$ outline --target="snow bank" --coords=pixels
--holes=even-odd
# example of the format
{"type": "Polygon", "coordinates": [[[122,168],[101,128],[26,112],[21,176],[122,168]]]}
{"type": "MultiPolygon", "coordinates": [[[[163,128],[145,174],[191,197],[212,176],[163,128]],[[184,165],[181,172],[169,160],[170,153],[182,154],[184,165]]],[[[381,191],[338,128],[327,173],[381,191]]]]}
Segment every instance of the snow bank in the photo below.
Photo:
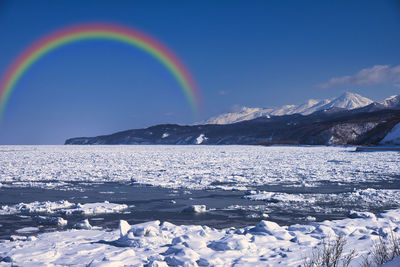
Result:
{"type": "MultiPolygon", "coordinates": [[[[358,254],[351,266],[358,266],[362,259],[368,252],[373,242],[378,240],[380,235],[384,239],[390,238],[390,230],[394,231],[395,235],[400,235],[400,208],[375,216],[358,216],[363,218],[328,221],[303,225],[281,226],[273,222],[263,220],[253,227],[221,229],[216,229],[205,226],[195,225],[185,225],[179,226],[166,222],[154,221],[133,225],[121,220],[119,229],[115,231],[85,230],[72,230],[39,234],[37,239],[26,237],[0,243],[0,258],[7,259],[12,265],[72,265],[105,266],[140,265],[159,266],[174,266],[186,264],[187,266],[228,265],[296,266],[301,265],[304,257],[311,254],[314,247],[319,246],[324,238],[344,235],[348,241],[345,247],[345,254],[353,248],[357,250],[358,254]]],[[[83,225],[90,225],[89,222],[82,222],[83,225]]],[[[390,266],[397,266],[396,260],[390,266]]]]}
{"type": "MultiPolygon", "coordinates": [[[[76,203],[78,204],[72,203],[66,200],[59,200],[61,201],[50,202],[52,201],[40,202],[36,201],[31,203],[20,203],[16,205],[10,206],[5,205],[0,207],[0,215],[15,214],[19,213],[40,214],[61,214],[65,215],[78,214],[91,215],[111,213],[117,213],[122,211],[128,208],[128,206],[124,204],[120,204],[110,203],[107,200],[103,203],[88,203],[84,204],[76,203]]],[[[41,220],[39,217],[39,221],[41,220]]]]}

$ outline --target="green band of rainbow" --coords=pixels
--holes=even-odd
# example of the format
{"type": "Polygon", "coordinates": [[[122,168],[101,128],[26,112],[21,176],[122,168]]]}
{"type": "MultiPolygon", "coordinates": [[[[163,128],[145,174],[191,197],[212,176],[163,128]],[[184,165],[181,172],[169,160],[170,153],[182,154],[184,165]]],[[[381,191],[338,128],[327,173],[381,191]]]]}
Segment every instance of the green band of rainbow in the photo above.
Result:
{"type": "Polygon", "coordinates": [[[26,49],[13,63],[4,76],[0,85],[0,119],[1,119],[7,103],[11,94],[20,78],[26,71],[31,66],[44,55],[57,48],[74,42],[92,39],[101,39],[117,41],[131,45],[140,49],[150,54],[166,67],[175,78],[181,87],[193,111],[197,114],[200,104],[200,95],[190,74],[181,62],[171,51],[154,39],[140,32],[133,29],[115,25],[101,24],[90,24],[88,25],[80,25],[60,30],[45,37],[26,49]]]}

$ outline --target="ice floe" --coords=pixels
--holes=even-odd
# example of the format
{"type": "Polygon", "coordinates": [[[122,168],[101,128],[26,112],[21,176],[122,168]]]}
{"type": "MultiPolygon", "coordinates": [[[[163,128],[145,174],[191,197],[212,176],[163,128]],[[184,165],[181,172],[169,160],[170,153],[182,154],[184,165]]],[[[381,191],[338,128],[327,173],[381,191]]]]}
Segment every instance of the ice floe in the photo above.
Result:
{"type": "Polygon", "coordinates": [[[192,205],[187,207],[182,210],[183,213],[199,213],[206,212],[207,210],[206,205],[192,205]]]}
{"type": "Polygon", "coordinates": [[[260,192],[252,192],[250,193],[254,193],[245,197],[254,200],[264,200],[274,202],[306,202],[304,201],[310,202],[314,202],[315,200],[313,197],[306,198],[301,194],[292,194],[276,192],[267,192],[264,191],[260,192]]]}
{"type": "Polygon", "coordinates": [[[82,229],[91,230],[92,228],[92,227],[88,219],[86,219],[80,222],[75,223],[73,227],[78,229],[82,229]]]}
{"type": "Polygon", "coordinates": [[[66,226],[68,223],[68,221],[60,217],[54,217],[40,216],[36,216],[35,218],[36,222],[37,222],[42,225],[51,225],[62,226],[66,226]]]}
{"type": "Polygon", "coordinates": [[[6,205],[0,207],[0,215],[15,214],[19,213],[38,214],[58,214],[67,215],[76,214],[91,215],[113,213],[117,213],[125,210],[129,207],[124,204],[109,203],[108,201],[101,203],[88,203],[84,204],[76,203],[72,203],[66,200],[59,200],[61,201],[50,202],[52,201],[25,203],[21,203],[14,205],[10,206],[6,205]]]}

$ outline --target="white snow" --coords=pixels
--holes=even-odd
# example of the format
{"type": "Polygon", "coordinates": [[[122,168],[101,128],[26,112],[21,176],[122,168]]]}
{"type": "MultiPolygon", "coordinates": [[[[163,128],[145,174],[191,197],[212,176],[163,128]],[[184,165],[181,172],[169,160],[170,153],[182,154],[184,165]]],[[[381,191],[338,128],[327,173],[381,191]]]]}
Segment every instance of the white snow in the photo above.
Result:
{"type": "Polygon", "coordinates": [[[98,214],[117,213],[122,212],[122,211],[127,209],[128,207],[127,205],[123,204],[110,203],[107,201],[103,203],[94,203],[78,204],[77,203],[76,208],[63,210],[61,213],[66,215],[73,214],[77,214],[94,215],[98,214]]]}
{"type": "MultiPolygon", "coordinates": [[[[292,204],[293,205],[297,203],[300,205],[319,203],[335,202],[339,201],[343,203],[345,202],[358,203],[360,206],[364,204],[400,202],[400,190],[394,189],[378,189],[369,188],[365,189],[357,189],[351,192],[328,194],[315,193],[301,194],[292,194],[276,192],[268,192],[264,191],[258,192],[250,191],[251,194],[244,197],[253,200],[263,200],[269,202],[274,202],[279,203],[283,206],[292,204]]],[[[354,211],[350,211],[348,216],[359,217],[370,216],[366,213],[359,213],[354,211]]]]}
{"type": "Polygon", "coordinates": [[[163,139],[168,137],[170,134],[168,133],[163,133],[162,137],[160,138],[164,138],[163,139]]]}
{"type": "MultiPolygon", "coordinates": [[[[344,235],[348,241],[345,247],[345,254],[354,248],[358,254],[350,266],[359,266],[363,257],[367,255],[373,244],[381,235],[384,240],[390,238],[389,232],[393,229],[395,236],[400,236],[400,208],[372,217],[327,221],[319,223],[312,222],[307,225],[280,226],[273,222],[263,220],[254,227],[218,229],[197,225],[186,225],[178,226],[167,222],[153,221],[140,224],[132,225],[125,221],[120,221],[120,229],[114,231],[96,230],[75,230],[59,231],[40,234],[35,238],[15,236],[13,241],[6,241],[0,244],[0,257],[6,258],[9,263],[3,262],[4,266],[16,265],[21,266],[67,265],[86,266],[118,266],[129,265],[170,266],[187,264],[185,266],[223,265],[284,266],[297,266],[302,264],[304,257],[311,256],[313,248],[320,246],[323,238],[333,238],[337,235],[344,235]]],[[[397,258],[393,263],[385,266],[397,266],[397,258]]],[[[86,227],[90,222],[82,222],[86,227]]]]}
{"type": "MultiPolygon", "coordinates": [[[[278,146],[266,147],[244,146],[42,146],[3,146],[0,155],[0,169],[1,185],[7,187],[27,186],[76,190],[69,182],[85,184],[111,182],[135,182],[170,188],[202,189],[249,190],[248,199],[265,201],[265,205],[227,207],[233,209],[246,209],[253,218],[268,218],[268,205],[274,205],[288,211],[295,210],[301,212],[303,206],[312,205],[316,213],[328,214],[328,205],[316,206],[316,202],[321,203],[336,202],[340,203],[353,202],[364,207],[376,203],[400,203],[400,190],[366,188],[343,193],[325,194],[318,192],[299,194],[262,191],[253,191],[252,187],[264,185],[283,185],[291,187],[312,187],[324,182],[381,184],[393,182],[400,174],[400,158],[398,152],[354,153],[355,147],[288,147],[278,146]]],[[[400,236],[400,208],[378,215],[367,211],[345,210],[351,219],[317,222],[313,216],[301,215],[311,223],[304,225],[281,226],[269,221],[262,221],[253,227],[218,229],[197,225],[187,225],[179,226],[166,222],[153,221],[135,225],[121,220],[119,229],[112,231],[95,229],[87,219],[74,226],[85,230],[76,229],[38,234],[31,229],[20,229],[21,235],[10,236],[13,241],[0,242],[0,259],[4,259],[0,266],[66,266],[113,266],[133,265],[164,266],[177,264],[212,265],[294,266],[301,265],[304,256],[310,255],[313,247],[318,246],[324,237],[344,234],[348,240],[346,251],[355,247],[359,253],[353,266],[357,266],[362,256],[366,254],[380,234],[386,239],[391,229],[400,236]]],[[[62,218],[70,214],[92,215],[102,213],[118,213],[128,208],[127,205],[107,202],[82,204],[62,200],[5,205],[0,208],[0,215],[15,214],[33,214],[41,229],[46,224],[65,226],[68,222],[62,218]]],[[[193,212],[203,212],[208,209],[203,205],[193,205],[189,208],[193,212]]]]}
{"type": "Polygon", "coordinates": [[[347,92],[334,99],[315,100],[311,99],[299,105],[286,105],[276,108],[259,108],[241,107],[238,111],[225,113],[213,117],[205,121],[197,123],[200,124],[227,124],[250,120],[261,117],[268,118],[273,115],[274,116],[290,115],[298,113],[304,115],[308,115],[317,111],[329,109],[335,107],[349,109],[349,110],[366,106],[374,102],[373,101],[360,95],[348,92],[347,92]]]}
{"type": "Polygon", "coordinates": [[[380,103],[386,107],[395,107],[399,105],[400,101],[400,95],[394,95],[392,96],[391,96],[387,98],[383,101],[380,103]]]}
{"type": "Polygon", "coordinates": [[[75,204],[69,202],[65,200],[60,200],[62,201],[50,202],[52,201],[41,202],[35,201],[37,202],[27,203],[20,203],[16,205],[10,206],[4,205],[6,206],[1,206],[0,211],[0,215],[8,214],[25,213],[46,213],[51,214],[56,212],[57,211],[63,210],[75,207],[75,204]]]}
{"type": "Polygon", "coordinates": [[[209,139],[203,134],[200,134],[196,139],[195,145],[196,144],[202,144],[205,140],[209,139]]]}
{"type": "Polygon", "coordinates": [[[373,103],[373,101],[358,94],[347,92],[345,92],[345,93],[320,108],[320,110],[328,109],[334,107],[342,108],[347,109],[353,109],[363,107],[373,103]]]}
{"type": "MultiPolygon", "coordinates": [[[[11,206],[5,205],[0,207],[0,215],[23,213],[36,214],[61,214],[65,215],[76,214],[93,215],[100,214],[113,213],[117,213],[122,211],[128,208],[128,206],[124,204],[109,203],[108,201],[101,203],[89,203],[83,204],[77,203],[77,204],[64,200],[53,202],[49,201],[43,202],[21,203],[11,206]]],[[[45,218],[38,217],[40,221],[45,222],[45,218]]],[[[56,223],[59,224],[58,218],[56,223]]],[[[64,222],[59,222],[62,224],[64,222]]]]}
{"type": "MultiPolygon", "coordinates": [[[[8,187],[40,187],[47,188],[50,180],[53,188],[74,190],[74,186],[67,182],[101,183],[106,182],[129,182],[133,180],[139,183],[171,188],[204,189],[244,190],[259,185],[288,183],[300,186],[312,186],[324,180],[335,182],[375,182],[389,180],[400,174],[400,159],[397,152],[353,153],[354,147],[294,147],[274,146],[268,147],[252,146],[154,146],[3,146],[0,155],[1,166],[0,170],[1,184],[8,187]]],[[[53,207],[42,204],[44,211],[53,207]]],[[[66,202],[63,204],[72,206],[77,204],[66,202]]],[[[21,207],[28,211],[31,207],[21,207]]]]}
{"type": "Polygon", "coordinates": [[[400,122],[393,127],[393,128],[384,138],[380,143],[380,144],[387,145],[400,145],[400,122]]]}
{"type": "Polygon", "coordinates": [[[245,197],[254,200],[264,200],[274,202],[306,202],[304,201],[310,202],[314,202],[314,198],[306,198],[301,194],[292,194],[276,192],[267,192],[264,191],[249,195],[245,197]]]}
{"type": "Polygon", "coordinates": [[[259,108],[241,107],[238,111],[225,113],[219,115],[202,122],[197,123],[200,124],[227,124],[234,123],[242,121],[249,120],[261,117],[269,118],[271,113],[274,110],[270,108],[263,109],[265,108],[259,108]]]}

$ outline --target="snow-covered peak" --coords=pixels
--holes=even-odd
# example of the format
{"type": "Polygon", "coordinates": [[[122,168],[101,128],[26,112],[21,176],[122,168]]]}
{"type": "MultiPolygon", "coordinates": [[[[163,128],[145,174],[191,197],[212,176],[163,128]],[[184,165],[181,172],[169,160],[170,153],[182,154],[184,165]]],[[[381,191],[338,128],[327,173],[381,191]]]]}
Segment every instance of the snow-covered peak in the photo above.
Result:
{"type": "Polygon", "coordinates": [[[276,116],[289,115],[299,113],[299,114],[308,115],[316,111],[320,110],[320,108],[330,102],[331,101],[326,99],[324,100],[317,100],[311,99],[299,105],[287,105],[276,109],[270,114],[276,116]]]}
{"type": "Polygon", "coordinates": [[[334,107],[340,108],[349,109],[349,110],[363,107],[373,103],[373,101],[358,94],[348,92],[344,92],[340,97],[334,99],[321,108],[324,109],[328,109],[334,107]]]}
{"type": "Polygon", "coordinates": [[[268,109],[258,108],[242,107],[236,112],[232,112],[224,113],[220,115],[213,117],[203,122],[199,123],[200,124],[229,124],[238,122],[248,120],[254,119],[260,117],[265,117],[269,118],[270,113],[274,110],[270,108],[268,109]]]}
{"type": "Polygon", "coordinates": [[[334,107],[348,109],[354,109],[366,106],[374,102],[369,99],[354,93],[347,92],[332,100],[328,99],[320,100],[310,99],[299,105],[286,105],[276,108],[262,108],[240,107],[237,111],[220,114],[198,124],[229,124],[262,117],[278,116],[296,114],[308,115],[317,111],[333,108],[334,107]]]}
{"type": "Polygon", "coordinates": [[[400,95],[394,95],[392,96],[387,98],[383,101],[380,103],[386,107],[390,108],[391,107],[395,107],[400,105],[400,95]]]}

